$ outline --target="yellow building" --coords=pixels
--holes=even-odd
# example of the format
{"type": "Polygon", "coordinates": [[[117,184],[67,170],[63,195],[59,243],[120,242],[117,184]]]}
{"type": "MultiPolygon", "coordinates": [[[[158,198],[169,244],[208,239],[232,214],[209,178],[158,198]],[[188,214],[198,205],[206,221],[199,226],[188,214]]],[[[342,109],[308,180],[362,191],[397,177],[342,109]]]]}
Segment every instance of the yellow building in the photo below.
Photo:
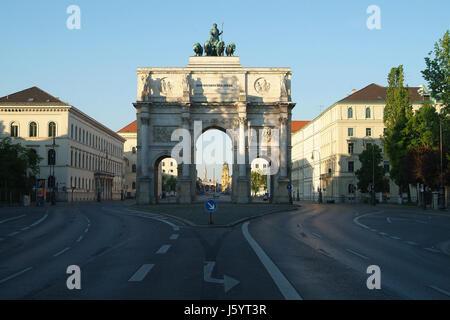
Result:
{"type": "Polygon", "coordinates": [[[229,191],[231,186],[231,177],[229,174],[229,167],[227,163],[226,162],[223,164],[222,175],[222,182],[221,180],[222,186],[222,192],[229,191]]]}
{"type": "MultiPolygon", "coordinates": [[[[312,121],[305,123],[297,130],[292,130],[292,175],[293,195],[294,199],[307,200],[317,200],[320,187],[324,200],[334,200],[338,202],[360,199],[361,195],[354,191],[357,184],[355,173],[360,167],[358,156],[363,150],[363,145],[374,143],[384,150],[381,139],[385,128],[383,120],[386,94],[386,88],[373,83],[358,91],[353,90],[351,94],[335,103],[328,108],[312,121]]],[[[410,87],[411,101],[414,111],[421,107],[425,101],[429,101],[429,96],[421,95],[421,87],[410,87]]],[[[399,201],[398,187],[391,180],[389,194],[384,195],[384,199],[393,202],[399,201]]],[[[387,173],[390,169],[388,160],[384,155],[384,164],[387,173]]],[[[412,197],[417,196],[414,187],[411,193],[412,197]]],[[[378,200],[380,195],[376,195],[378,200]]]]}

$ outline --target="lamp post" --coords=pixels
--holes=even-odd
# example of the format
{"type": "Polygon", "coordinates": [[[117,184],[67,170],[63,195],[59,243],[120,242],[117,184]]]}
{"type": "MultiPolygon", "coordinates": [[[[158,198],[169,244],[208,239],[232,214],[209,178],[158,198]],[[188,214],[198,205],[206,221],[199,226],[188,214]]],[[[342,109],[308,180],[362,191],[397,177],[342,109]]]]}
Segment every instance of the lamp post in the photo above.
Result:
{"type": "MultiPolygon", "coordinates": [[[[371,195],[371,204],[372,206],[376,206],[375,189],[375,162],[374,147],[372,142],[372,176],[371,195]]],[[[363,140],[363,149],[369,150],[367,146],[366,148],[365,141],[365,140],[363,140]]]]}
{"type": "Polygon", "coordinates": [[[323,202],[322,197],[322,193],[321,176],[321,155],[319,150],[313,150],[311,159],[314,160],[314,152],[318,152],[319,156],[319,197],[318,202],[321,203],[323,202]]]}
{"type": "Polygon", "coordinates": [[[442,124],[442,120],[441,116],[439,121],[440,127],[440,182],[439,203],[439,209],[444,210],[445,208],[445,189],[444,185],[443,164],[443,145],[442,124]]]}

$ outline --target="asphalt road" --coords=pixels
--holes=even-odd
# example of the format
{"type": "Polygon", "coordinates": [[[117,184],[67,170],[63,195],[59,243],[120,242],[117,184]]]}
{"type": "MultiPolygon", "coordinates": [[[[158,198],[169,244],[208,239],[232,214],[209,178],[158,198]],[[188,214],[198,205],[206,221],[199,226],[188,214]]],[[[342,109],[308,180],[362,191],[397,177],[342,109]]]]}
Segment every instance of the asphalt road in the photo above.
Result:
{"type": "Polygon", "coordinates": [[[424,214],[417,210],[412,215],[401,208],[333,205],[315,205],[305,204],[297,211],[270,215],[230,228],[192,228],[158,215],[139,212],[130,208],[131,203],[110,202],[69,205],[59,205],[55,207],[0,208],[0,299],[283,299],[450,299],[450,257],[446,253],[446,244],[450,238],[450,218],[440,215],[424,214]],[[369,290],[366,285],[368,265],[378,265],[381,270],[381,290],[369,290]],[[81,268],[81,290],[69,290],[65,284],[69,275],[65,271],[72,264],[81,268]]]}

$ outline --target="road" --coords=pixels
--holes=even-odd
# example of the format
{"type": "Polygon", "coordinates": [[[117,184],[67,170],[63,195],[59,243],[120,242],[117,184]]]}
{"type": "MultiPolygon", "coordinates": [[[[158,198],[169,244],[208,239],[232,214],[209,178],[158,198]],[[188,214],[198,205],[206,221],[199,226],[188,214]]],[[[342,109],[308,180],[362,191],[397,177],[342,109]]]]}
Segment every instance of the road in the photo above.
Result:
{"type": "Polygon", "coordinates": [[[0,208],[0,299],[259,299],[450,299],[450,258],[447,254],[446,244],[450,238],[450,219],[444,215],[424,214],[417,210],[412,214],[401,208],[340,205],[325,205],[303,204],[300,210],[270,215],[228,228],[192,228],[158,215],[135,211],[129,202],[107,202],[70,205],[62,204],[52,207],[0,208]],[[374,264],[381,268],[381,290],[370,290],[366,288],[367,267],[374,264]],[[69,290],[65,284],[69,275],[65,271],[72,264],[81,268],[81,290],[69,290]]]}

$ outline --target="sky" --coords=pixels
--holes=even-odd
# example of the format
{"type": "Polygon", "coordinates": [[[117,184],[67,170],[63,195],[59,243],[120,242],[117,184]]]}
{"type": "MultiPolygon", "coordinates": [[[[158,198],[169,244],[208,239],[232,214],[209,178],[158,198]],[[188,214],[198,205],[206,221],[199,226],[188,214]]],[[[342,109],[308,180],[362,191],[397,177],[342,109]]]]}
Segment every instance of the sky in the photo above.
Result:
{"type": "MultiPolygon", "coordinates": [[[[406,83],[412,87],[425,83],[420,73],[425,67],[424,58],[433,48],[434,44],[450,26],[450,0],[403,0],[289,1],[281,0],[273,1],[257,0],[195,1],[53,0],[1,0],[0,5],[0,96],[4,96],[36,85],[51,94],[76,107],[116,132],[137,118],[133,104],[137,94],[137,80],[136,71],[138,67],[186,67],[194,43],[209,40],[209,31],[214,23],[224,30],[223,41],[236,43],[236,53],[244,67],[290,67],[293,73],[291,86],[292,99],[296,104],[292,116],[292,120],[312,120],[330,105],[346,96],[354,89],[360,89],[371,83],[385,85],[388,72],[394,66],[404,64],[406,83]],[[66,23],[71,14],[66,11],[71,4],[80,7],[80,29],[68,29],[66,23]],[[375,4],[380,10],[380,29],[369,30],[367,20],[374,14],[366,9],[375,4]]],[[[207,142],[217,133],[212,132],[204,137],[207,142]]],[[[216,171],[221,172],[221,165],[216,165],[216,171]]],[[[207,175],[212,178],[212,166],[207,175]]],[[[203,176],[202,167],[198,173],[203,176]]]]}

